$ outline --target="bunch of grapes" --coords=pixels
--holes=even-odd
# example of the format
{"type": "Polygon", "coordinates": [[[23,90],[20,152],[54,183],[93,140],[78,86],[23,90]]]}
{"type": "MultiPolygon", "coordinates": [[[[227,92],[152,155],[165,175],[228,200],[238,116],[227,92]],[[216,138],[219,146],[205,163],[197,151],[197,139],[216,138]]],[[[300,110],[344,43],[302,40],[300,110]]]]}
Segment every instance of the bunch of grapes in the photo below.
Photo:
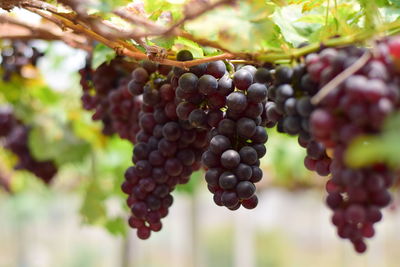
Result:
{"type": "Polygon", "coordinates": [[[0,107],[0,138],[4,138],[4,147],[14,153],[18,158],[18,162],[14,169],[21,170],[26,170],[34,174],[46,183],[50,183],[50,182],[57,172],[57,166],[51,161],[40,161],[33,158],[28,145],[29,128],[16,119],[11,109],[6,107],[0,107]]]}
{"type": "Polygon", "coordinates": [[[376,48],[372,51],[352,46],[339,49],[328,48],[317,54],[311,54],[306,57],[307,70],[312,81],[322,88],[343,71],[351,66],[362,57],[368,55],[367,63],[361,67],[335,88],[320,102],[316,110],[312,112],[310,120],[310,128],[313,137],[325,146],[333,150],[333,159],[330,165],[331,178],[328,182],[326,188],[328,193],[327,204],[333,211],[332,223],[337,227],[339,236],[350,240],[353,244],[356,251],[361,253],[366,250],[365,238],[371,238],[374,234],[373,224],[380,220],[382,216],[380,209],[390,204],[391,197],[388,190],[394,181],[395,175],[388,167],[381,163],[361,168],[352,168],[346,164],[345,154],[349,144],[357,137],[364,134],[379,134],[384,120],[394,109],[399,103],[400,84],[399,79],[395,74],[389,53],[390,41],[378,43],[376,48]]]}
{"type": "MultiPolygon", "coordinates": [[[[171,75],[165,76],[157,70],[148,76],[149,70],[143,67],[137,69],[133,72],[129,88],[135,87],[135,90],[129,90],[137,97],[142,97],[143,101],[139,115],[139,122],[140,130],[136,136],[136,142],[133,153],[133,161],[135,165],[127,169],[122,189],[128,196],[127,203],[132,212],[129,222],[130,226],[137,229],[138,238],[145,239],[150,237],[151,231],[158,232],[162,227],[161,219],[165,217],[173,201],[171,193],[178,184],[184,184],[188,182],[192,172],[198,170],[201,166],[200,162],[202,154],[208,144],[207,130],[194,128],[188,123],[179,119],[176,113],[175,91],[170,82],[171,75]],[[145,75],[142,79],[140,75],[145,75]],[[138,84],[134,86],[133,82],[138,84]],[[138,89],[140,87],[144,90],[138,89]]],[[[160,65],[157,69],[166,69],[160,65]]]]}
{"type": "Polygon", "coordinates": [[[19,76],[23,76],[22,70],[25,66],[29,65],[36,66],[38,59],[44,55],[40,52],[34,47],[33,47],[26,42],[20,41],[14,41],[7,45],[7,44],[2,48],[1,55],[1,67],[3,71],[2,76],[3,81],[9,81],[14,73],[19,76]]]}
{"type": "MultiPolygon", "coordinates": [[[[292,68],[288,67],[279,67],[275,70],[273,84],[269,89],[268,94],[269,101],[266,104],[266,113],[267,127],[273,127],[276,125],[279,132],[285,133],[292,135],[298,136],[298,141],[301,146],[306,148],[307,154],[304,161],[305,166],[310,170],[315,171],[322,176],[330,175],[329,167],[332,160],[327,155],[325,146],[321,143],[315,140],[310,133],[309,122],[310,116],[315,108],[311,103],[311,97],[315,95],[318,91],[318,84],[311,80],[306,68],[305,64],[300,64],[292,68]]],[[[265,73],[267,70],[263,70],[265,73]]]]}
{"type": "Polygon", "coordinates": [[[81,76],[81,85],[83,90],[83,94],[81,98],[83,106],[86,110],[91,110],[95,111],[92,117],[95,120],[101,120],[103,123],[103,134],[110,135],[116,133],[122,138],[135,143],[135,136],[139,129],[138,124],[138,115],[140,110],[141,98],[137,97],[132,98],[128,90],[129,74],[133,69],[137,67],[137,63],[132,63],[125,61],[120,58],[116,58],[108,64],[104,63],[98,67],[95,71],[92,71],[88,62],[79,72],[81,76]]]}
{"type": "MultiPolygon", "coordinates": [[[[205,178],[209,189],[214,195],[214,200],[217,205],[226,207],[232,210],[238,209],[242,205],[246,208],[253,208],[257,205],[258,200],[255,194],[256,189],[254,184],[260,181],[262,177],[262,171],[259,167],[260,163],[259,159],[265,155],[266,151],[264,144],[267,140],[267,135],[262,123],[263,104],[267,97],[267,88],[265,83],[255,82],[254,76],[257,70],[254,66],[247,65],[242,67],[232,75],[227,71],[227,67],[223,61],[216,61],[195,66],[186,71],[179,68],[174,68],[174,76],[176,87],[176,102],[179,103],[176,111],[179,118],[186,121],[192,126],[198,129],[207,129],[210,133],[210,142],[206,152],[202,156],[202,161],[207,170],[205,178]]],[[[184,50],[177,54],[178,60],[184,61],[193,59],[191,53],[184,50]]]]}

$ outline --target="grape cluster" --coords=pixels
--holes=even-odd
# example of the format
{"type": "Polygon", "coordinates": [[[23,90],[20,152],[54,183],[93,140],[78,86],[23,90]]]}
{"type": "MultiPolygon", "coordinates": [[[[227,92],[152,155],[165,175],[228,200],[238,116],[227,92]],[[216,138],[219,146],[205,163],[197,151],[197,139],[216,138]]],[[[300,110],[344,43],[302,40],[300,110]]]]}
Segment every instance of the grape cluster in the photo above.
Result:
{"type": "Polygon", "coordinates": [[[0,107],[0,138],[4,138],[4,147],[14,153],[18,158],[18,162],[14,169],[21,170],[26,170],[34,174],[46,183],[50,183],[50,182],[57,172],[57,166],[51,161],[40,161],[33,158],[28,145],[29,127],[25,126],[19,121],[15,117],[11,109],[6,107],[0,107]]]}
{"type": "MultiPolygon", "coordinates": [[[[263,121],[261,117],[264,110],[264,103],[267,97],[267,87],[265,83],[255,81],[254,77],[257,70],[254,66],[247,65],[242,67],[232,75],[228,72],[227,67],[223,61],[217,61],[194,66],[187,71],[177,68],[173,69],[176,86],[176,102],[179,103],[176,111],[179,118],[188,122],[192,126],[198,129],[206,129],[210,132],[209,136],[210,142],[202,156],[202,161],[207,170],[205,177],[209,189],[214,195],[214,200],[217,205],[226,207],[232,210],[238,209],[241,205],[250,209],[256,207],[258,200],[255,194],[256,188],[254,184],[260,181],[262,177],[262,171],[259,167],[260,163],[259,159],[265,155],[266,151],[264,144],[268,138],[265,129],[261,125],[263,121]]],[[[189,51],[181,51],[178,55],[178,59],[184,61],[194,59],[189,51]]]]}
{"type": "MultiPolygon", "coordinates": [[[[307,169],[315,171],[322,176],[330,175],[329,167],[332,160],[327,155],[325,147],[321,142],[316,141],[310,133],[309,124],[310,116],[315,108],[311,103],[311,97],[318,92],[318,84],[311,80],[310,76],[307,71],[305,64],[299,64],[293,68],[287,67],[278,67],[275,71],[273,84],[268,93],[269,100],[266,104],[266,111],[267,127],[274,127],[276,124],[278,132],[286,133],[292,135],[297,135],[299,144],[306,149],[307,153],[304,162],[307,169]]],[[[269,71],[265,69],[263,72],[269,71]]]]}
{"type": "Polygon", "coordinates": [[[19,76],[23,76],[22,70],[25,66],[29,65],[36,66],[38,59],[44,55],[40,52],[34,47],[33,47],[26,42],[20,41],[14,41],[2,48],[1,55],[1,67],[3,71],[2,76],[3,81],[9,81],[14,73],[19,76]]]}
{"type": "Polygon", "coordinates": [[[122,138],[134,142],[136,134],[139,130],[138,121],[138,116],[142,99],[138,97],[132,97],[128,90],[129,72],[133,69],[137,67],[136,63],[127,62],[119,58],[115,58],[109,64],[105,63],[101,65],[94,71],[92,71],[88,62],[79,72],[81,76],[81,85],[83,90],[83,94],[81,98],[83,106],[86,110],[91,110],[95,111],[92,117],[95,120],[101,120],[103,123],[103,134],[110,135],[116,133],[122,138]]]}
{"type": "Polygon", "coordinates": [[[263,106],[262,102],[266,100],[267,94],[267,87],[261,83],[253,83],[254,77],[254,72],[244,67],[234,73],[233,80],[235,91],[229,94],[226,98],[226,111],[222,119],[212,133],[212,137],[209,148],[203,155],[203,163],[208,169],[205,176],[209,189],[214,195],[214,201],[217,205],[224,206],[232,210],[238,209],[241,206],[250,209],[255,208],[258,203],[258,199],[255,194],[256,188],[254,184],[260,181],[263,175],[262,171],[259,167],[260,163],[259,159],[265,155],[266,149],[264,145],[268,138],[265,128],[261,124],[262,122],[261,115],[263,111],[263,106]]]}
{"type": "Polygon", "coordinates": [[[122,190],[129,195],[127,202],[132,212],[129,222],[130,226],[137,229],[138,238],[145,239],[150,237],[151,231],[158,232],[162,227],[161,219],[165,217],[173,201],[171,193],[178,184],[184,184],[188,182],[192,172],[198,170],[201,166],[200,162],[202,153],[208,144],[207,130],[194,128],[186,121],[179,120],[176,112],[175,91],[170,82],[171,75],[165,77],[159,70],[166,70],[162,65],[151,69],[155,71],[149,76],[150,63],[146,63],[142,68],[137,68],[132,74],[132,79],[129,83],[130,92],[137,97],[142,97],[143,101],[139,115],[139,122],[140,130],[136,136],[136,142],[133,153],[133,161],[135,166],[129,167],[125,174],[125,181],[122,186],[122,190]]]}
{"type": "Polygon", "coordinates": [[[373,224],[380,220],[382,216],[380,209],[388,205],[391,199],[388,189],[393,184],[395,175],[385,164],[375,164],[371,166],[360,168],[352,168],[347,165],[345,159],[345,153],[348,146],[356,137],[365,134],[378,134],[381,129],[383,121],[394,109],[399,103],[399,79],[395,74],[389,56],[387,43],[381,42],[373,53],[362,48],[352,46],[339,49],[328,48],[317,54],[311,54],[306,57],[307,70],[312,81],[316,83],[321,88],[364,55],[370,53],[370,57],[366,64],[328,94],[320,103],[317,109],[312,112],[310,120],[310,128],[313,137],[324,146],[333,149],[333,160],[329,167],[332,176],[327,185],[327,204],[333,211],[332,223],[337,227],[339,236],[350,240],[353,244],[356,251],[361,253],[366,250],[365,238],[371,238],[374,234],[373,224]]]}

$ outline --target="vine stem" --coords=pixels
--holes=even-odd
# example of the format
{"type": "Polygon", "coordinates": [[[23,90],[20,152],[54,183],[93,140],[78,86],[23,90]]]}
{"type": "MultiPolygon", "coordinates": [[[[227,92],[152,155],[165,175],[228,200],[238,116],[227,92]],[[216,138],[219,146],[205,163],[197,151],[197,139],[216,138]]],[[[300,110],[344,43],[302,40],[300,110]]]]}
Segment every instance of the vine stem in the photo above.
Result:
{"type": "MultiPolygon", "coordinates": [[[[195,18],[209,11],[209,6],[204,6],[198,11],[189,11],[183,19],[169,28],[157,25],[146,18],[140,17],[140,24],[137,17],[132,19],[127,13],[122,14],[124,10],[120,10],[114,13],[134,24],[141,25],[148,30],[147,34],[151,33],[152,37],[160,33],[162,36],[173,35],[178,35],[194,41],[202,45],[216,48],[224,53],[217,56],[207,57],[190,61],[182,62],[166,58],[163,56],[150,56],[137,49],[134,45],[127,41],[129,32],[109,23],[105,23],[101,18],[88,15],[82,16],[74,12],[59,12],[57,7],[45,2],[38,0],[22,0],[16,1],[15,5],[26,9],[43,17],[59,26],[64,31],[70,29],[90,39],[95,40],[115,50],[117,54],[122,55],[140,60],[147,59],[158,62],[162,64],[186,68],[199,64],[219,60],[243,60],[252,64],[268,62],[274,63],[279,62],[285,62],[300,58],[305,55],[319,50],[322,47],[330,47],[347,45],[368,40],[378,33],[389,32],[396,32],[400,30],[400,21],[397,21],[382,25],[373,31],[362,31],[353,35],[336,38],[327,40],[322,43],[315,43],[299,49],[295,48],[278,51],[275,49],[267,50],[253,54],[245,53],[237,53],[229,51],[216,42],[195,37],[180,28],[187,21],[195,18]]],[[[222,0],[211,6],[216,7],[220,5],[236,3],[232,0],[222,0]]],[[[132,36],[130,38],[142,36],[137,33],[131,32],[132,36]]]]}
{"type": "Polygon", "coordinates": [[[320,101],[324,99],[329,93],[335,89],[343,82],[352,75],[364,66],[368,61],[371,57],[371,52],[367,51],[357,60],[350,66],[334,78],[323,87],[319,91],[316,95],[312,97],[311,102],[312,104],[317,105],[318,105],[320,101]]]}
{"type": "Polygon", "coordinates": [[[87,44],[87,39],[83,36],[77,35],[73,33],[67,33],[63,32],[57,27],[52,27],[49,24],[45,25],[34,25],[26,23],[9,16],[5,15],[0,15],[0,38],[5,39],[30,39],[55,40],[60,40],[75,48],[82,49],[87,51],[91,51],[92,47],[87,44]]]}

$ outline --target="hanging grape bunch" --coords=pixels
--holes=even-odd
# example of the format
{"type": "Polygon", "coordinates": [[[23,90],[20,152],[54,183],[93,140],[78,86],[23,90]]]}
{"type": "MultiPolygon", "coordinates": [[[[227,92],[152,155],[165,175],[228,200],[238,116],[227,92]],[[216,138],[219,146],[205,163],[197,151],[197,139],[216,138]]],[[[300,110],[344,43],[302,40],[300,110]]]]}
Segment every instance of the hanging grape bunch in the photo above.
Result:
{"type": "Polygon", "coordinates": [[[36,66],[38,59],[44,55],[43,53],[38,51],[35,47],[31,46],[29,43],[17,40],[19,41],[13,41],[4,47],[3,48],[1,54],[1,62],[0,66],[3,71],[2,76],[3,81],[7,82],[11,80],[12,75],[23,76],[23,68],[29,66],[36,66]]]}
{"type": "MultiPolygon", "coordinates": [[[[262,177],[262,171],[259,167],[260,163],[259,159],[265,155],[266,151],[264,144],[267,140],[267,135],[263,126],[261,116],[263,109],[263,103],[267,97],[267,86],[263,83],[255,83],[254,78],[256,68],[250,65],[244,66],[239,70],[231,74],[227,71],[227,67],[223,61],[216,61],[195,66],[186,71],[178,68],[174,68],[174,75],[178,80],[176,91],[177,113],[180,119],[188,121],[192,126],[201,129],[208,129],[210,142],[205,152],[202,156],[202,162],[206,169],[205,179],[217,205],[226,207],[233,210],[237,209],[242,205],[246,208],[254,208],[258,202],[255,192],[256,188],[254,184],[260,181],[262,177]]],[[[189,51],[182,50],[177,56],[180,60],[191,60],[194,58],[189,51]]]]}
{"type": "Polygon", "coordinates": [[[44,183],[49,184],[57,172],[57,167],[53,161],[40,161],[35,159],[32,154],[28,145],[28,139],[30,128],[24,125],[16,119],[11,108],[4,106],[0,106],[0,139],[3,139],[1,144],[3,144],[5,149],[9,150],[17,156],[18,160],[17,164],[13,167],[17,170],[26,170],[32,173],[41,179],[44,183]]]}

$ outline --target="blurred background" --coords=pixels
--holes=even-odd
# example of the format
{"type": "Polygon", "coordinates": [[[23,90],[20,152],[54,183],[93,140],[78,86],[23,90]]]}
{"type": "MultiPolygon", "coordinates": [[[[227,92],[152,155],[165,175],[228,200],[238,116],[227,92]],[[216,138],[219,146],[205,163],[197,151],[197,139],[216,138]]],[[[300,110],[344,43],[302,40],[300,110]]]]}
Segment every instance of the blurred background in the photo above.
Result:
{"type": "Polygon", "coordinates": [[[36,41],[31,44],[47,55],[38,61],[37,70],[27,69],[25,79],[12,78],[10,82],[0,84],[0,103],[11,103],[16,113],[24,122],[33,126],[29,142],[35,156],[39,158],[53,156],[62,167],[49,187],[27,172],[14,170],[15,156],[0,147],[0,170],[2,178],[10,184],[11,192],[0,190],[0,267],[116,267],[171,267],[204,267],[279,267],[398,266],[400,231],[398,226],[400,221],[397,192],[393,192],[394,200],[391,206],[385,210],[383,221],[377,224],[376,236],[368,242],[368,251],[361,255],[356,254],[350,243],[339,239],[330,220],[330,212],[324,203],[326,177],[319,177],[305,169],[303,162],[305,151],[297,143],[296,139],[270,131],[267,146],[268,152],[262,162],[263,180],[258,186],[259,204],[255,210],[244,210],[230,211],[215,205],[200,172],[194,174],[190,183],[179,188],[174,194],[174,203],[169,214],[163,221],[163,229],[145,241],[139,240],[127,226],[128,211],[125,204],[125,196],[120,189],[124,171],[131,164],[132,144],[116,137],[106,138],[101,133],[102,124],[91,121],[91,113],[82,109],[80,99],[81,93],[78,70],[85,65],[86,54],[58,42],[49,43],[36,41]]]}

